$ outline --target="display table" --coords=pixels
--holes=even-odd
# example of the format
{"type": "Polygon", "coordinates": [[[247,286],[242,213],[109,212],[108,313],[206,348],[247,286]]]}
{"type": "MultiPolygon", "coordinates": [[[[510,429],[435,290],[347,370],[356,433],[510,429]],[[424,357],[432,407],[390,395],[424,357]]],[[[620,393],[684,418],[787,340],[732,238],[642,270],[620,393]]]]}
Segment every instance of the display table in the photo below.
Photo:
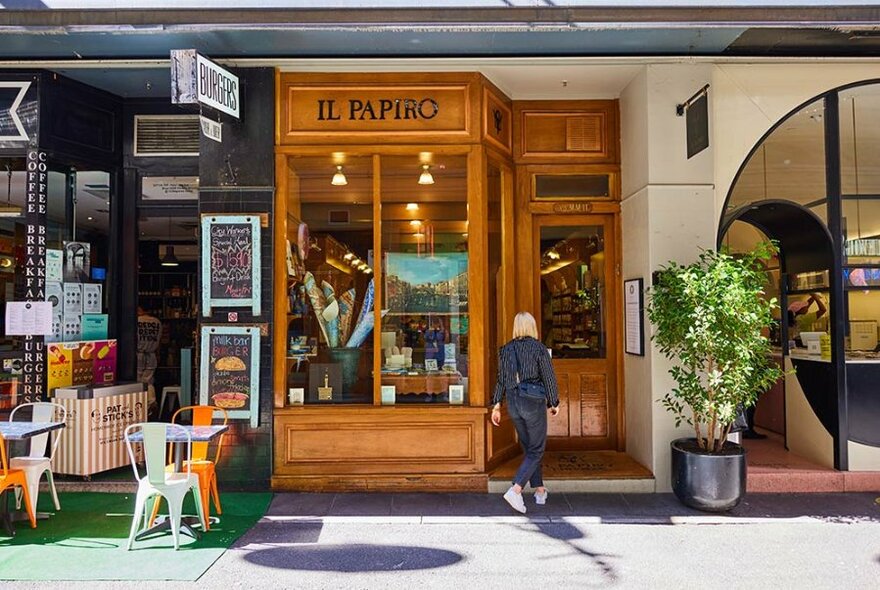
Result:
{"type": "Polygon", "coordinates": [[[458,385],[462,383],[462,376],[458,373],[449,373],[438,371],[414,375],[394,373],[382,373],[382,384],[395,386],[397,395],[417,395],[421,394],[436,395],[446,394],[450,385],[458,385]]]}
{"type": "Polygon", "coordinates": [[[67,428],[62,432],[58,450],[53,463],[55,473],[73,475],[88,476],[129,464],[124,437],[125,428],[131,424],[147,421],[147,393],[142,383],[116,383],[118,384],[98,385],[56,389],[54,401],[67,409],[67,428]]]}

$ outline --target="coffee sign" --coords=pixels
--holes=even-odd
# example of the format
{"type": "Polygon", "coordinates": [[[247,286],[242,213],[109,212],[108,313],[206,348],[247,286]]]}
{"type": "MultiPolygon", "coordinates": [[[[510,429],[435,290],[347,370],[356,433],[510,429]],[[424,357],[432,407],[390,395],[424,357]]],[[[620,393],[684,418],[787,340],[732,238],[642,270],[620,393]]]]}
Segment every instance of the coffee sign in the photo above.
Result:
{"type": "Polygon", "coordinates": [[[260,217],[256,215],[246,216],[214,215],[203,215],[202,220],[202,238],[203,316],[210,316],[214,307],[251,307],[253,315],[260,315],[261,301],[260,217]]]}
{"type": "Polygon", "coordinates": [[[250,419],[252,427],[257,427],[259,415],[259,375],[260,329],[256,327],[202,326],[201,331],[200,398],[201,404],[215,406],[226,410],[231,418],[250,419]]]}

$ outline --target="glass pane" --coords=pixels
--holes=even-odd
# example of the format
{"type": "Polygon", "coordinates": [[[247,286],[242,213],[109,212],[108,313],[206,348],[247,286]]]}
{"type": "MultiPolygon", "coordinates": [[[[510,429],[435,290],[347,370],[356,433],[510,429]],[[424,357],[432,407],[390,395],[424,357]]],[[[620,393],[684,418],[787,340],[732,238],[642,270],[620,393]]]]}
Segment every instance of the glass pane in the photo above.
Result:
{"type": "Polygon", "coordinates": [[[382,403],[467,403],[468,349],[468,310],[467,157],[421,154],[410,157],[382,157],[382,206],[383,310],[388,310],[382,322],[382,403]]]}
{"type": "Polygon", "coordinates": [[[311,403],[373,403],[373,238],[372,157],[354,158],[335,153],[334,156],[293,158],[289,159],[288,232],[288,328],[287,341],[288,393],[293,399],[311,403]]]}
{"type": "Polygon", "coordinates": [[[820,99],[792,115],[767,137],[749,160],[736,182],[728,206],[728,213],[747,205],[762,200],[786,200],[796,202],[809,208],[824,220],[828,219],[825,206],[824,102],[820,99]]]}
{"type": "Polygon", "coordinates": [[[845,250],[848,264],[880,264],[880,200],[873,198],[864,198],[844,197],[842,203],[843,217],[842,226],[844,228],[845,250]]]}
{"type": "MultiPolygon", "coordinates": [[[[877,357],[875,352],[878,348],[878,324],[880,324],[880,290],[853,290],[848,293],[848,309],[849,317],[847,337],[844,339],[848,357],[877,357]]],[[[875,285],[880,285],[880,280],[875,280],[875,285]]],[[[880,269],[870,269],[875,272],[880,271],[880,269]]],[[[880,279],[879,272],[876,279],[880,279]]]]}
{"type": "Polygon", "coordinates": [[[609,176],[605,174],[594,174],[592,175],[535,175],[535,195],[537,199],[546,198],[574,197],[595,198],[609,198],[609,176]]]}
{"type": "Polygon", "coordinates": [[[546,226],[540,229],[540,269],[542,333],[544,344],[553,350],[553,358],[604,358],[606,354],[605,324],[604,320],[605,276],[604,238],[602,226],[582,226],[578,227],[546,226]]]}
{"type": "Polygon", "coordinates": [[[841,187],[843,195],[880,195],[880,127],[876,123],[880,115],[880,84],[855,87],[839,93],[840,122],[841,178],[841,187]]]}
{"type": "Polygon", "coordinates": [[[497,374],[498,355],[494,353],[501,344],[505,342],[504,325],[501,315],[504,308],[504,292],[502,265],[503,261],[502,238],[503,179],[501,171],[497,166],[490,164],[487,169],[488,220],[489,286],[489,302],[487,320],[489,326],[486,358],[488,362],[488,373],[493,379],[497,374]]]}

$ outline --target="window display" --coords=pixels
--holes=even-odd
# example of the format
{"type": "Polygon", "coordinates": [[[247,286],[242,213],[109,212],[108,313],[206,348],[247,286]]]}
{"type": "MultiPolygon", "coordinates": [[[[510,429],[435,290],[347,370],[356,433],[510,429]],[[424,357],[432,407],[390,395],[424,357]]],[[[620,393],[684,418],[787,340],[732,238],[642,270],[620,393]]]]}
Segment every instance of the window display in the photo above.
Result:
{"type": "Polygon", "coordinates": [[[383,308],[388,310],[381,327],[382,365],[382,387],[393,387],[394,403],[465,403],[467,394],[469,313],[468,302],[467,175],[466,158],[424,153],[416,156],[382,157],[382,248],[383,308]]]}

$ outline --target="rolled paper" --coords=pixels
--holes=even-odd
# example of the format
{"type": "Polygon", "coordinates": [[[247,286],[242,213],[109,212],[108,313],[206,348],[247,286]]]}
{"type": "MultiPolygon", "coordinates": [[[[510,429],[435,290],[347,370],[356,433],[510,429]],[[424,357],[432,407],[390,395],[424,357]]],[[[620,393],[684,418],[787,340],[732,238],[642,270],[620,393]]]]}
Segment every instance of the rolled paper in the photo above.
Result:
{"type": "MultiPolygon", "coordinates": [[[[359,322],[345,347],[356,348],[361,346],[372,331],[374,324],[374,315],[373,313],[365,315],[363,320],[359,322]]],[[[387,314],[389,310],[381,310],[381,317],[383,317],[387,314]]]]}
{"type": "Polygon", "coordinates": [[[333,348],[339,347],[339,324],[338,319],[339,307],[336,301],[334,288],[328,281],[322,281],[322,288],[325,298],[325,309],[322,313],[322,317],[325,321],[325,325],[328,338],[328,345],[333,348]]]}
{"type": "Polygon", "coordinates": [[[326,305],[324,295],[320,288],[317,285],[314,277],[311,272],[306,272],[304,276],[303,282],[305,286],[321,332],[326,342],[329,342],[326,326],[322,315],[326,305]]]}
{"type": "Polygon", "coordinates": [[[356,295],[355,289],[351,288],[340,295],[337,300],[339,307],[339,342],[346,342],[349,338],[352,325],[352,320],[356,295]]]}

